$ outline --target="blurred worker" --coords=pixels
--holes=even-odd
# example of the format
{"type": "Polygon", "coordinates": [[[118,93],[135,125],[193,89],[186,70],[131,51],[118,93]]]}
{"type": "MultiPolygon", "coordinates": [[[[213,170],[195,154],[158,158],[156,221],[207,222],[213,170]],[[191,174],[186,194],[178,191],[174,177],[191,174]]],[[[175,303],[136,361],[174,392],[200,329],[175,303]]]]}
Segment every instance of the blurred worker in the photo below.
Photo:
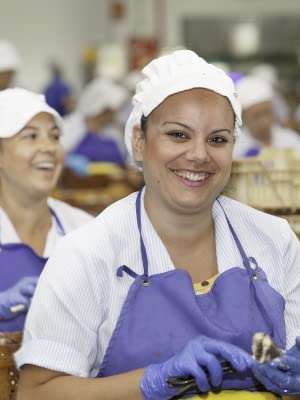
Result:
{"type": "Polygon", "coordinates": [[[272,65],[267,63],[262,63],[257,65],[250,71],[250,75],[258,77],[266,81],[271,85],[273,92],[272,100],[272,104],[274,116],[275,121],[281,125],[287,124],[290,116],[290,112],[288,104],[286,100],[282,94],[280,89],[278,72],[276,68],[272,65]]]}
{"type": "Polygon", "coordinates": [[[86,86],[79,100],[76,111],[65,119],[65,134],[62,140],[63,145],[66,151],[70,154],[67,159],[67,165],[79,173],[84,173],[87,162],[111,162],[121,166],[125,166],[127,155],[123,135],[121,130],[116,121],[116,114],[126,99],[127,91],[109,79],[97,78],[86,86]]]}
{"type": "Polygon", "coordinates": [[[128,92],[128,96],[124,103],[122,105],[118,113],[117,118],[119,122],[121,127],[125,128],[126,123],[129,116],[131,112],[133,107],[132,100],[132,96],[134,95],[136,86],[143,78],[142,72],[140,70],[136,69],[131,71],[130,71],[126,77],[124,79],[122,83],[128,92]]]}
{"type": "Polygon", "coordinates": [[[39,276],[48,258],[53,251],[58,241],[67,233],[92,219],[90,215],[63,202],[49,197],[56,185],[63,165],[64,152],[59,139],[63,129],[63,121],[57,112],[46,104],[44,96],[22,89],[5,89],[0,92],[0,267],[0,332],[22,331],[26,314],[39,276]]]}
{"type": "Polygon", "coordinates": [[[300,138],[297,133],[287,128],[285,128],[275,123],[272,105],[273,95],[273,91],[271,85],[260,78],[252,76],[246,76],[238,81],[236,87],[242,108],[243,127],[241,136],[238,139],[234,148],[234,156],[236,159],[246,157],[257,156],[263,146],[270,146],[278,148],[286,147],[292,147],[300,154],[300,138]]]}
{"type": "Polygon", "coordinates": [[[73,91],[71,85],[66,82],[63,78],[62,72],[60,67],[55,63],[50,64],[51,74],[51,81],[46,87],[44,91],[46,101],[48,105],[55,109],[61,116],[65,116],[74,110],[75,106],[75,100],[73,95],[73,91]]]}
{"type": "Polygon", "coordinates": [[[2,90],[15,86],[15,77],[20,65],[20,58],[18,52],[16,48],[12,43],[7,40],[0,40],[0,90],[2,90]]]}

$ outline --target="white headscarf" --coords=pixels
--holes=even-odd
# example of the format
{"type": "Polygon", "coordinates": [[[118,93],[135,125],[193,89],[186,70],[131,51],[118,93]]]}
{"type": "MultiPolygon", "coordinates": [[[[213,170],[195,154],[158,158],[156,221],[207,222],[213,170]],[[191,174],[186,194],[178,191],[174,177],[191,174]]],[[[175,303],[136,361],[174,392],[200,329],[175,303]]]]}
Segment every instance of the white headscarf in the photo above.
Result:
{"type": "Polygon", "coordinates": [[[46,103],[44,95],[39,94],[20,88],[16,88],[12,89],[7,89],[0,92],[0,138],[10,138],[16,134],[36,115],[42,112],[45,112],[53,116],[61,132],[63,132],[63,120],[57,112],[46,103]]]}
{"type": "Polygon", "coordinates": [[[115,111],[118,110],[128,97],[128,94],[126,89],[115,83],[111,80],[107,78],[96,78],[88,84],[84,89],[79,99],[78,106],[78,111],[84,116],[94,116],[103,112],[108,109],[115,111]]]}
{"type": "Polygon", "coordinates": [[[169,96],[176,93],[194,88],[206,88],[227,98],[231,104],[235,115],[235,135],[239,135],[239,129],[242,123],[240,106],[232,80],[220,69],[211,64],[209,64],[195,53],[188,50],[179,50],[171,54],[157,58],[150,62],[142,71],[144,79],[137,84],[136,89],[136,93],[133,99],[133,109],[126,124],[125,131],[125,138],[126,146],[130,155],[132,156],[132,130],[135,125],[140,125],[142,114],[146,117],[160,104],[169,96]]]}
{"type": "Polygon", "coordinates": [[[252,76],[245,76],[238,81],[236,85],[236,90],[237,90],[242,109],[242,111],[256,104],[263,102],[272,100],[273,92],[271,85],[266,81],[258,77],[252,76]]]}

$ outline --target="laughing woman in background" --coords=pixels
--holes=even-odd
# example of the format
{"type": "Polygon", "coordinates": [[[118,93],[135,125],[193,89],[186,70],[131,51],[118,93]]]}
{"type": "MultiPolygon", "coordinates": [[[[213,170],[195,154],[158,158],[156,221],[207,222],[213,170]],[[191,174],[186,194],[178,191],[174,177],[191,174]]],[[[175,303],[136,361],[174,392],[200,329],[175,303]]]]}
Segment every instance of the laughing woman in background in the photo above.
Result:
{"type": "Polygon", "coordinates": [[[27,310],[39,276],[48,258],[60,238],[70,231],[78,227],[91,219],[88,214],[67,204],[49,197],[57,182],[63,165],[64,154],[60,141],[60,137],[62,130],[62,120],[58,113],[46,104],[43,96],[21,89],[8,89],[0,92],[0,332],[22,331],[27,310]]]}

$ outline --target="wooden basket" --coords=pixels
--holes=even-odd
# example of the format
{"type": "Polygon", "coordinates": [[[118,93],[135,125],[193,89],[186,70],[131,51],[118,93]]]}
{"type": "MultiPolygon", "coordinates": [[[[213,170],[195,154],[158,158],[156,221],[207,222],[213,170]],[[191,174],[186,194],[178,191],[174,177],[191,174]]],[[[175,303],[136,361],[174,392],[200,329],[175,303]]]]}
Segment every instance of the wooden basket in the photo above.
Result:
{"type": "Polygon", "coordinates": [[[265,147],[258,157],[248,158],[234,161],[232,171],[231,179],[225,191],[226,195],[256,208],[266,210],[300,209],[300,161],[293,149],[284,148],[278,149],[265,147]]]}
{"type": "Polygon", "coordinates": [[[0,331],[0,400],[15,400],[17,387],[19,376],[18,371],[15,366],[13,358],[13,354],[18,350],[21,344],[22,336],[22,332],[2,333],[0,331]]]}

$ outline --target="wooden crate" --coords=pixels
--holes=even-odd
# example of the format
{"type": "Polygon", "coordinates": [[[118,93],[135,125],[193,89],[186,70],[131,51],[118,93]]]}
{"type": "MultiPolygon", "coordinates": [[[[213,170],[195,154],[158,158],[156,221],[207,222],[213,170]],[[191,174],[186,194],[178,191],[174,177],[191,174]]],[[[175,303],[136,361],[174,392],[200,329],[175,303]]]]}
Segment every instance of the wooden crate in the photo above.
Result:
{"type": "Polygon", "coordinates": [[[247,158],[234,161],[232,171],[231,179],[225,191],[226,195],[256,208],[264,210],[288,210],[288,214],[292,210],[300,209],[300,159],[293,149],[284,148],[278,149],[265,147],[258,157],[247,158]]]}

